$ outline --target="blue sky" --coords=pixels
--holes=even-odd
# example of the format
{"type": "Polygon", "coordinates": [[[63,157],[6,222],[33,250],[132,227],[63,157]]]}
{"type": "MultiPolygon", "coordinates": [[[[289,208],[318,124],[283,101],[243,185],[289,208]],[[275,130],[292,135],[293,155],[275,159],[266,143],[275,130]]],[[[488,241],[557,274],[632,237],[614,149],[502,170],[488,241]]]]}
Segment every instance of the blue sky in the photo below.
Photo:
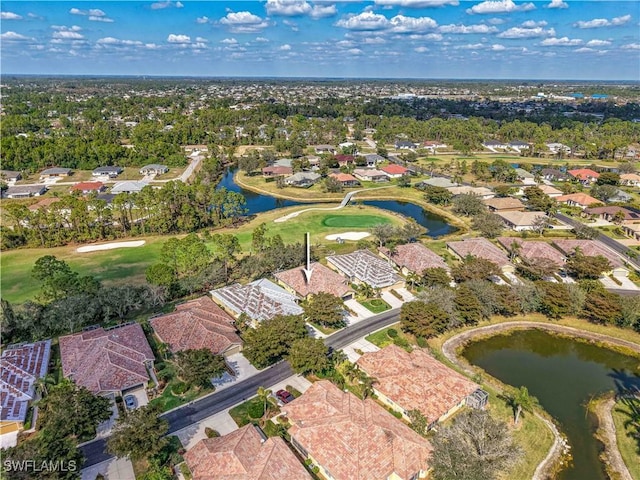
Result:
{"type": "Polygon", "coordinates": [[[155,2],[107,1],[44,2],[2,1],[0,23],[2,73],[52,74],[328,77],[542,79],[613,80],[640,80],[640,1],[578,1],[564,0],[532,1],[388,0],[335,2],[299,0],[279,0],[228,2],[173,0],[155,2]]]}

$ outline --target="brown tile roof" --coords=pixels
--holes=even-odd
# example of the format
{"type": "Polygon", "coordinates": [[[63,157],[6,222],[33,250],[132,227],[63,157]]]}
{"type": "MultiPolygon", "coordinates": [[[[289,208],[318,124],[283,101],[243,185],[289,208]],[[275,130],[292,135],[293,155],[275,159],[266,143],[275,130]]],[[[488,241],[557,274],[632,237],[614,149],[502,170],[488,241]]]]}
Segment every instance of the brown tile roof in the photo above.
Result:
{"type": "Polygon", "coordinates": [[[484,238],[471,238],[461,241],[447,242],[447,246],[456,253],[459,257],[464,258],[469,255],[495,262],[499,267],[509,264],[509,257],[501,250],[488,240],[484,238]]]}
{"type": "Polygon", "coordinates": [[[395,345],[390,345],[376,352],[366,353],[357,361],[357,365],[370,376],[376,379],[374,388],[395,402],[407,411],[417,409],[428,419],[429,423],[436,421],[456,406],[480,386],[438,361],[422,349],[415,349],[410,353],[395,345]]]}
{"type": "Polygon", "coordinates": [[[342,183],[347,182],[356,182],[357,184],[358,180],[355,177],[350,174],[344,173],[333,173],[328,176],[335,178],[337,181],[342,183]]]}
{"type": "Polygon", "coordinates": [[[92,191],[90,190],[100,191],[104,188],[104,184],[101,182],[79,182],[71,187],[71,191],[92,191]]]}
{"type": "Polygon", "coordinates": [[[50,198],[44,198],[40,200],[36,203],[27,207],[31,211],[36,211],[42,208],[46,208],[50,206],[55,203],[59,202],[61,198],[52,197],[48,197],[50,198]]]}
{"type": "Polygon", "coordinates": [[[608,259],[613,267],[622,267],[624,264],[619,256],[595,240],[571,239],[559,239],[553,241],[554,245],[567,255],[573,254],[576,247],[579,247],[585,256],[596,256],[601,255],[608,259]]]}
{"type": "Polygon", "coordinates": [[[583,206],[587,206],[591,205],[595,203],[602,203],[601,201],[585,193],[574,193],[560,196],[555,198],[556,201],[561,203],[568,202],[576,203],[583,206]]]}
{"type": "Polygon", "coordinates": [[[389,165],[381,168],[382,171],[388,174],[393,175],[404,174],[410,171],[406,168],[400,165],[395,164],[391,164],[389,165]]]}
{"type": "Polygon", "coordinates": [[[511,197],[497,197],[495,198],[487,199],[482,202],[491,209],[496,211],[505,210],[509,210],[524,209],[525,207],[523,203],[518,199],[511,197]]]}
{"type": "Polygon", "coordinates": [[[544,241],[525,241],[521,239],[512,237],[501,237],[497,239],[507,250],[513,243],[517,242],[520,246],[518,252],[518,256],[527,260],[542,258],[549,260],[556,264],[558,266],[562,266],[565,258],[560,252],[544,241]]]}
{"type": "Polygon", "coordinates": [[[184,454],[184,458],[192,473],[194,480],[303,480],[311,478],[309,474],[286,444],[281,437],[272,437],[264,441],[254,426],[250,424],[222,437],[205,439],[200,441],[184,454]]]}
{"type": "Polygon", "coordinates": [[[275,166],[264,167],[262,170],[263,175],[264,174],[281,175],[290,175],[293,173],[293,169],[290,167],[283,166],[279,166],[275,166]]]}
{"type": "Polygon", "coordinates": [[[274,276],[281,282],[289,287],[302,297],[313,294],[324,292],[340,297],[352,291],[346,279],[341,275],[319,263],[315,262],[310,265],[312,272],[310,283],[307,283],[304,271],[305,266],[298,267],[288,270],[276,273],[274,276]]]}
{"type": "Polygon", "coordinates": [[[46,375],[50,358],[51,340],[46,340],[33,343],[10,345],[2,351],[0,362],[0,421],[10,421],[25,422],[28,408],[28,402],[34,398],[34,384],[37,379],[46,375]]]}
{"type": "Polygon", "coordinates": [[[386,479],[394,472],[400,479],[409,479],[419,472],[428,470],[427,460],[432,449],[429,442],[386,411],[371,399],[361,400],[350,393],[344,392],[328,381],[324,380],[315,383],[300,397],[281,408],[293,424],[289,431],[293,441],[299,445],[336,479],[345,480],[373,480],[386,479]]]}
{"type": "Polygon", "coordinates": [[[71,335],[59,337],[59,343],[64,377],[71,377],[77,384],[85,387],[94,393],[118,391],[144,383],[149,380],[145,362],[152,362],[154,357],[140,324],[134,323],[106,330],[100,327],[95,329],[71,335]]]}
{"type": "Polygon", "coordinates": [[[538,187],[542,192],[549,196],[552,195],[561,195],[562,191],[550,185],[542,184],[538,185],[538,187]]]}
{"type": "Polygon", "coordinates": [[[640,214],[625,208],[617,206],[605,206],[601,207],[588,208],[584,211],[589,214],[601,215],[605,214],[613,217],[620,211],[624,216],[624,221],[629,221],[640,220],[640,214]]]}
{"type": "Polygon", "coordinates": [[[512,225],[516,227],[523,227],[532,226],[536,220],[540,217],[544,218],[548,218],[546,213],[541,211],[504,211],[502,212],[496,212],[496,214],[502,218],[508,225],[512,225]]]}
{"type": "Polygon", "coordinates": [[[153,318],[150,322],[157,336],[164,342],[168,344],[172,352],[193,349],[207,348],[215,354],[221,354],[231,347],[237,345],[242,345],[242,341],[237,334],[233,318],[223,310],[208,296],[204,296],[197,299],[177,305],[176,310],[171,313],[153,318]]]}
{"type": "MultiPolygon", "coordinates": [[[[409,271],[421,274],[427,269],[432,268],[442,268],[449,270],[448,265],[444,262],[442,258],[420,243],[416,242],[396,246],[394,252],[391,256],[391,260],[400,268],[406,267],[409,271]]],[[[387,257],[389,254],[389,248],[383,247],[378,250],[387,257]]]]}

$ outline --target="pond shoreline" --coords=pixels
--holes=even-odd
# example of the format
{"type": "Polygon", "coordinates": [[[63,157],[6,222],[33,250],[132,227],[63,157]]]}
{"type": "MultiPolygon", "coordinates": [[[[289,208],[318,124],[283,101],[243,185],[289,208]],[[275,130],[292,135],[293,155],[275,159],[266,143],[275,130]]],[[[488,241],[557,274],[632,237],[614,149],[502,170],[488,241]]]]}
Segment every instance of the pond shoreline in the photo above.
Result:
{"type": "MultiPolygon", "coordinates": [[[[469,375],[474,376],[477,372],[473,366],[459,357],[459,351],[468,343],[479,338],[495,335],[512,330],[525,330],[536,329],[549,331],[553,333],[599,343],[605,348],[609,345],[633,351],[636,356],[640,356],[640,344],[602,334],[561,325],[540,323],[532,321],[516,321],[483,326],[459,333],[446,340],[442,345],[442,352],[446,359],[469,375]]],[[[564,452],[564,438],[552,421],[535,411],[535,416],[542,420],[552,432],[554,437],[554,442],[546,456],[537,467],[532,480],[544,480],[556,470],[564,452]]],[[[607,432],[607,442],[617,450],[617,441],[615,435],[615,428],[612,437],[611,432],[607,432]]],[[[495,379],[498,384],[503,384],[499,380],[495,379]]]]}

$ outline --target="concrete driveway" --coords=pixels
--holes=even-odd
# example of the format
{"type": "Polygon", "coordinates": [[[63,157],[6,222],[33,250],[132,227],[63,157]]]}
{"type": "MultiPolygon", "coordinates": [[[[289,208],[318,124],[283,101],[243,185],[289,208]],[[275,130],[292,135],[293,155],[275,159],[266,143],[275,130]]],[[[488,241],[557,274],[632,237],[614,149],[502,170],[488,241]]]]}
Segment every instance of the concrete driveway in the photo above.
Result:
{"type": "Polygon", "coordinates": [[[393,308],[399,308],[403,306],[404,300],[399,299],[389,291],[386,291],[381,294],[381,298],[393,308]]]}
{"type": "Polygon", "coordinates": [[[96,438],[103,438],[109,436],[114,425],[119,415],[118,409],[116,403],[112,400],[111,406],[112,414],[110,418],[104,422],[100,423],[97,427],[96,432],[96,438]]]}
{"type": "Polygon", "coordinates": [[[351,362],[354,363],[361,357],[361,354],[356,352],[356,350],[364,352],[375,352],[380,350],[380,348],[368,341],[362,338],[344,348],[343,347],[343,351],[351,362]]]}
{"type": "Polygon", "coordinates": [[[114,458],[81,470],[81,480],[95,480],[98,474],[102,474],[106,480],[136,480],[131,461],[124,458],[114,458]]]}
{"type": "Polygon", "coordinates": [[[606,276],[599,279],[602,284],[608,289],[615,289],[635,291],[639,291],[640,289],[639,287],[626,277],[615,277],[621,283],[618,284],[608,276],[606,276]]]}
{"type": "Polygon", "coordinates": [[[349,326],[375,315],[359,303],[354,299],[351,299],[344,302],[347,307],[356,314],[354,315],[346,315],[346,321],[349,326]]]}
{"type": "Polygon", "coordinates": [[[227,365],[235,372],[235,376],[229,374],[225,371],[224,375],[215,379],[212,379],[212,383],[218,391],[228,387],[240,381],[250,377],[258,373],[258,371],[240,352],[226,357],[227,365]]]}
{"type": "Polygon", "coordinates": [[[237,425],[228,412],[230,409],[218,413],[188,427],[178,431],[174,434],[179,438],[182,445],[187,449],[191,448],[199,441],[206,438],[205,429],[210,428],[217,431],[221,435],[226,435],[238,429],[237,425]]]}

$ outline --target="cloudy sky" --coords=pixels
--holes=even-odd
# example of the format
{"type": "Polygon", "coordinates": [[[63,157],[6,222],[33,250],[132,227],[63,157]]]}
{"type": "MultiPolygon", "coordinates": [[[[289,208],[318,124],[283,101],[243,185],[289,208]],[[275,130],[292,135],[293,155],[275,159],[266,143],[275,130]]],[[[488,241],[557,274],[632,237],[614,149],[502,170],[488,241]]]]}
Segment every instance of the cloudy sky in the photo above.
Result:
{"type": "Polygon", "coordinates": [[[407,0],[341,1],[274,0],[233,2],[173,0],[155,2],[117,1],[79,1],[73,2],[3,1],[0,19],[2,73],[57,74],[95,74],[227,76],[429,78],[640,80],[640,1],[582,1],[560,0],[537,1],[491,0],[407,0]]]}

